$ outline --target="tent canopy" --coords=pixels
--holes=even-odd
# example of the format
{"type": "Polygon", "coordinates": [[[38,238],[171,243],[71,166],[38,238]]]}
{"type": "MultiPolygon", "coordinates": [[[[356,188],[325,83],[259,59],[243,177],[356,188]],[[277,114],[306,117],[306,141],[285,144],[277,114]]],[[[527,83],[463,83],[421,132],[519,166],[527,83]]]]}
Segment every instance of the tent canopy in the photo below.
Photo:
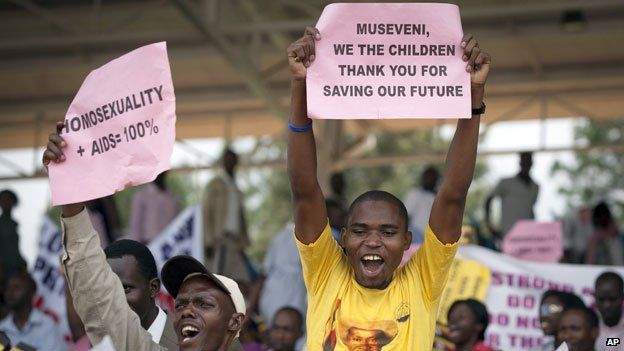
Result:
{"type": "MultiPolygon", "coordinates": [[[[306,25],[315,23],[326,2],[289,0],[269,1],[240,0],[232,1],[147,0],[101,1],[59,0],[52,3],[41,0],[11,0],[0,5],[0,149],[44,145],[53,122],[62,119],[74,95],[89,71],[138,46],[159,41],[167,41],[177,99],[177,138],[187,138],[274,135],[283,132],[287,115],[289,86],[285,47],[301,34],[306,25]]],[[[487,121],[586,116],[596,120],[621,118],[624,110],[624,11],[624,2],[620,0],[565,1],[519,0],[469,0],[460,3],[464,32],[474,33],[492,55],[494,68],[487,93],[488,108],[487,121]]],[[[345,125],[347,131],[361,136],[379,130],[398,132],[418,128],[430,128],[442,122],[434,120],[372,121],[349,121],[345,125]]]]}

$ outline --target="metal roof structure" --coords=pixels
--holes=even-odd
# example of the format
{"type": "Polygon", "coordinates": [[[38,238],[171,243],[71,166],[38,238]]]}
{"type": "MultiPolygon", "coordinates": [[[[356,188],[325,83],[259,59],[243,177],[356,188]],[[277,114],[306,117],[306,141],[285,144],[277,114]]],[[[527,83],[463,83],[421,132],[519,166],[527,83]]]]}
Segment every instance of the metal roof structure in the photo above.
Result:
{"type": "MultiPolygon", "coordinates": [[[[313,0],[54,0],[9,0],[0,4],[0,149],[43,146],[53,122],[62,119],[74,95],[89,71],[130,50],[149,43],[167,40],[177,101],[177,138],[224,137],[278,135],[284,131],[289,99],[289,79],[285,51],[288,44],[302,34],[305,25],[314,25],[327,1],[313,0]]],[[[624,101],[624,0],[467,0],[459,2],[465,32],[474,33],[493,58],[493,70],[487,93],[488,109],[486,123],[504,120],[585,116],[596,120],[622,118],[624,101]]],[[[347,121],[341,129],[362,138],[379,130],[396,132],[439,125],[441,120],[347,121]]]]}

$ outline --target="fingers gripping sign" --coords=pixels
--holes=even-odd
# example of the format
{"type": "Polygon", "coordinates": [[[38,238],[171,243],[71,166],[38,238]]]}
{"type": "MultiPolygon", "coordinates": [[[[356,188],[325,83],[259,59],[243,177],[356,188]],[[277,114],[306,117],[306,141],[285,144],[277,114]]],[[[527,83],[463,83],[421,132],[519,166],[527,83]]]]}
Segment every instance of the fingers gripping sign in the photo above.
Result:
{"type": "Polygon", "coordinates": [[[66,158],[62,150],[68,145],[60,135],[62,130],[64,126],[63,122],[56,122],[56,132],[49,135],[49,139],[46,150],[44,152],[42,161],[44,166],[47,170],[49,164],[53,161],[57,163],[64,161],[66,158]]]}
{"type": "Polygon", "coordinates": [[[307,27],[302,37],[290,45],[287,50],[288,60],[292,75],[294,80],[305,80],[307,72],[307,69],[315,59],[315,42],[321,39],[319,31],[313,27],[307,27]]]}
{"type": "Polygon", "coordinates": [[[471,85],[484,86],[488,76],[491,59],[489,54],[481,50],[477,41],[472,34],[467,34],[462,38],[461,47],[465,50],[462,58],[466,63],[466,71],[471,73],[471,85]]]}

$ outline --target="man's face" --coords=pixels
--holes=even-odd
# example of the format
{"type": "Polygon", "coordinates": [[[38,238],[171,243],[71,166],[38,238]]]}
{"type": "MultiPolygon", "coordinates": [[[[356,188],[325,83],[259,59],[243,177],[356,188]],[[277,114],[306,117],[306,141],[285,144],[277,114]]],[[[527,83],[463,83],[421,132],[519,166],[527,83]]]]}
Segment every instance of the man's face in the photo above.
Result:
{"type": "Polygon", "coordinates": [[[394,204],[384,201],[367,200],[359,203],[354,207],[348,220],[348,228],[342,232],[342,241],[345,247],[349,263],[354,270],[356,281],[361,285],[367,288],[378,289],[384,289],[391,282],[393,273],[399,265],[404,251],[408,249],[411,242],[411,233],[405,231],[406,226],[405,218],[401,218],[399,210],[394,204]]]}
{"type": "Polygon", "coordinates": [[[532,155],[528,154],[522,154],[520,158],[520,165],[521,173],[525,174],[529,174],[530,171],[532,167],[532,155]]]}
{"type": "Polygon", "coordinates": [[[229,174],[233,173],[238,163],[238,156],[235,154],[230,152],[226,152],[224,156],[223,161],[224,167],[229,174]]]}
{"type": "Polygon", "coordinates": [[[545,298],[540,306],[539,314],[540,322],[544,335],[555,335],[557,331],[558,324],[561,313],[563,310],[563,304],[555,296],[550,296],[545,298]]]}
{"type": "Polygon", "coordinates": [[[0,209],[2,209],[2,212],[8,212],[15,206],[14,199],[7,193],[3,193],[1,194],[0,195],[0,209]]]}
{"type": "Polygon", "coordinates": [[[139,317],[144,328],[149,328],[145,321],[150,310],[150,308],[154,308],[155,305],[153,297],[157,291],[151,292],[150,282],[143,276],[138,263],[134,256],[126,255],[119,258],[109,258],[107,261],[112,270],[119,278],[122,284],[128,304],[131,308],[139,317]]]}
{"type": "Polygon", "coordinates": [[[14,275],[9,279],[8,283],[4,292],[4,296],[6,305],[12,310],[30,305],[32,302],[35,290],[34,292],[32,285],[24,275],[19,273],[14,275]]]}
{"type": "Polygon", "coordinates": [[[474,336],[480,332],[483,326],[476,321],[472,310],[465,304],[458,304],[453,309],[448,319],[449,335],[451,341],[455,344],[463,345],[474,336]]]}
{"type": "Polygon", "coordinates": [[[559,324],[557,336],[560,342],[566,342],[570,351],[593,351],[598,332],[597,328],[591,328],[582,311],[570,310],[562,314],[559,324]]]}
{"type": "Polygon", "coordinates": [[[439,173],[434,169],[428,169],[423,173],[422,178],[422,186],[426,189],[430,190],[434,190],[436,189],[439,177],[439,173]]]}
{"type": "Polygon", "coordinates": [[[347,338],[345,345],[349,351],[379,351],[383,345],[381,340],[379,338],[380,331],[374,330],[369,330],[352,327],[350,328],[348,333],[347,338]]]}
{"type": "Polygon", "coordinates": [[[273,322],[269,334],[269,345],[273,351],[292,351],[295,349],[296,341],[302,335],[301,326],[301,321],[298,315],[291,311],[285,310],[277,313],[273,319],[273,322]]]}
{"type": "Polygon", "coordinates": [[[180,350],[216,351],[221,349],[228,339],[234,335],[241,327],[244,315],[236,313],[233,303],[229,295],[216,286],[211,280],[204,276],[195,276],[184,281],[175,300],[175,316],[174,325],[179,339],[180,350]]]}
{"type": "Polygon", "coordinates": [[[596,283],[595,292],[595,296],[596,306],[599,311],[602,318],[608,325],[614,325],[618,323],[622,315],[622,306],[624,302],[624,293],[621,286],[613,279],[602,279],[596,283]]]}

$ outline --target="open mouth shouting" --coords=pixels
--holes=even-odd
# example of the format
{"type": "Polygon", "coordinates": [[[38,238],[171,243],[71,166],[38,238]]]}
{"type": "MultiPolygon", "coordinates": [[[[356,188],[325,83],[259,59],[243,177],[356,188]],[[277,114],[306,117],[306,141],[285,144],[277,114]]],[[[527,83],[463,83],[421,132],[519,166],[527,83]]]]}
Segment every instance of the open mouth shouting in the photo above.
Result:
{"type": "Polygon", "coordinates": [[[362,271],[366,277],[373,278],[377,276],[381,273],[383,268],[385,264],[385,260],[380,255],[374,254],[366,254],[362,256],[361,261],[362,271]]]}
{"type": "Polygon", "coordinates": [[[199,327],[196,326],[188,322],[184,322],[181,326],[179,332],[181,336],[182,344],[180,345],[188,346],[192,344],[195,340],[200,331],[199,327]]]}

